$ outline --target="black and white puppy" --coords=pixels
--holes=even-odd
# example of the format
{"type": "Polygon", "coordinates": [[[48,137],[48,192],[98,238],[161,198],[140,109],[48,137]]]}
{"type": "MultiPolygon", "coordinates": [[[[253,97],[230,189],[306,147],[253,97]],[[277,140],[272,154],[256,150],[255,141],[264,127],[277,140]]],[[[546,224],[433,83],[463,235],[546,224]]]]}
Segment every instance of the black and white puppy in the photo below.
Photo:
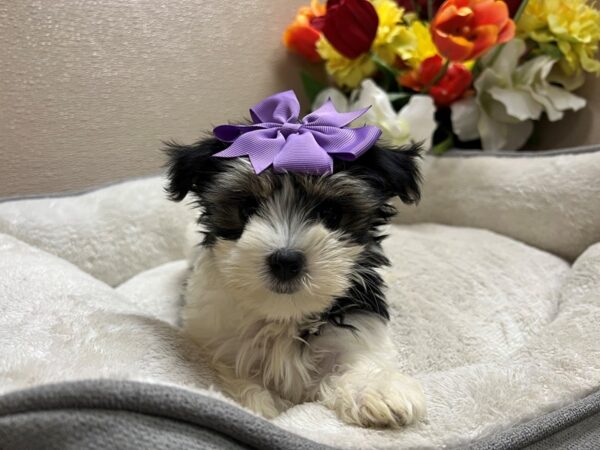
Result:
{"type": "Polygon", "coordinates": [[[170,144],[167,150],[170,155],[168,192],[173,200],[180,201],[190,192],[194,194],[201,211],[199,222],[203,227],[204,239],[187,285],[183,320],[185,330],[207,353],[224,391],[243,405],[270,419],[296,403],[317,401],[330,408],[346,423],[376,427],[397,427],[419,420],[425,413],[424,395],[418,382],[398,371],[396,353],[387,329],[389,315],[384,293],[385,285],[377,269],[390,263],[382,252],[380,228],[396,213],[388,201],[396,195],[408,204],[419,200],[418,148],[410,147],[393,151],[376,145],[353,162],[336,161],[333,175],[315,176],[273,172],[271,168],[257,175],[246,158],[226,159],[211,157],[228,146],[215,138],[207,138],[189,146],[170,144]]]}

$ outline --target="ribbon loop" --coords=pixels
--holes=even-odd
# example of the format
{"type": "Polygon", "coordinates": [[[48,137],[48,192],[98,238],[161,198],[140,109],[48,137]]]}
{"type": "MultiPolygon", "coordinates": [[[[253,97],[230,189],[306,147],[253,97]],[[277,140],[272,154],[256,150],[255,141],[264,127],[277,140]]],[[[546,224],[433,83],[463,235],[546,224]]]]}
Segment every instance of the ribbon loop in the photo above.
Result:
{"type": "Polygon", "coordinates": [[[300,111],[300,106],[295,94],[292,89],[266,98],[250,109],[250,113],[254,123],[274,122],[279,123],[284,123],[293,121],[297,121],[300,111]]]}
{"type": "Polygon", "coordinates": [[[221,158],[229,158],[248,156],[256,173],[259,174],[272,165],[275,172],[292,172],[316,175],[329,174],[333,172],[333,156],[343,160],[354,160],[370,148],[381,135],[381,129],[368,125],[350,129],[348,125],[366,112],[369,108],[340,114],[330,101],[298,122],[300,105],[293,91],[286,91],[268,97],[250,109],[253,125],[222,125],[214,128],[213,133],[220,140],[233,143],[227,148],[213,156],[221,158]]]}

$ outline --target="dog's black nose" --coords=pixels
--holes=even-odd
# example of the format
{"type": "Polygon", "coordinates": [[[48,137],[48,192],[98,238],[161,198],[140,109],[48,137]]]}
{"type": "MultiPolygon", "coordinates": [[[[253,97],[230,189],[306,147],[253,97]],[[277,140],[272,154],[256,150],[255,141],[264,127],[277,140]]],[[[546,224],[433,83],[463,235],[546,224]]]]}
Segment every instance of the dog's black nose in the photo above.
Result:
{"type": "Polygon", "coordinates": [[[300,274],[305,266],[306,260],[304,254],[300,251],[291,249],[287,249],[280,249],[271,254],[267,259],[268,264],[272,274],[280,281],[288,281],[294,278],[300,274]]]}

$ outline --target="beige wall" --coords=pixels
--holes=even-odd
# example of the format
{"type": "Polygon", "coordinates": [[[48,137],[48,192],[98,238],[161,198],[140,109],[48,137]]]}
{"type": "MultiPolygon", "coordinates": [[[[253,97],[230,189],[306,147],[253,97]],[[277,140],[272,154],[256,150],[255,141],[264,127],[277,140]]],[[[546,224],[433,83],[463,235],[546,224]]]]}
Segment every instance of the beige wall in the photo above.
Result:
{"type": "MultiPolygon", "coordinates": [[[[297,86],[297,60],[287,56],[281,44],[281,33],[299,5],[309,0],[240,0],[233,2],[209,0],[104,0],[95,2],[76,0],[2,0],[0,6],[0,196],[7,196],[73,190],[121,178],[159,172],[163,159],[158,150],[161,140],[175,138],[188,143],[212,125],[240,116],[250,104],[277,90],[297,86]]],[[[599,107],[596,103],[595,123],[587,113],[581,113],[558,127],[552,127],[555,135],[546,137],[542,145],[567,145],[600,141],[599,107]]],[[[596,83],[591,91],[598,104],[600,83],[596,83]]]]}
{"type": "Polygon", "coordinates": [[[594,76],[590,76],[585,85],[576,92],[588,100],[588,105],[580,111],[566,113],[565,117],[559,122],[553,123],[543,120],[530,148],[535,150],[544,149],[562,148],[580,145],[596,144],[600,144],[600,78],[594,76]]]}
{"type": "Polygon", "coordinates": [[[238,0],[234,2],[215,0],[103,0],[94,2],[77,0],[2,0],[0,6],[0,196],[27,194],[77,189],[114,179],[159,172],[164,158],[158,151],[161,140],[173,138],[188,142],[213,125],[247,114],[247,107],[276,90],[297,86],[298,69],[281,44],[281,33],[304,0],[238,0]]]}

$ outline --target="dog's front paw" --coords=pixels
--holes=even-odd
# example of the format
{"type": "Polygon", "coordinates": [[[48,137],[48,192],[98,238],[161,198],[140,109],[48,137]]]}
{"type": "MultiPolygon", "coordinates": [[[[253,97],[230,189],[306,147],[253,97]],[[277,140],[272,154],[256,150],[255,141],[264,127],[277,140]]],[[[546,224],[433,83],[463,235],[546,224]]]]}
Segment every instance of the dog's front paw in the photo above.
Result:
{"type": "Polygon", "coordinates": [[[422,388],[416,380],[395,371],[387,370],[378,370],[374,372],[358,372],[350,371],[334,377],[321,390],[322,402],[335,411],[340,419],[348,423],[365,427],[388,428],[396,428],[416,422],[425,416],[425,400],[422,388]]]}
{"type": "Polygon", "coordinates": [[[276,394],[253,382],[239,379],[232,378],[228,379],[222,378],[222,387],[225,393],[242,405],[267,419],[271,419],[277,416],[283,411],[291,406],[291,403],[284,400],[276,394]]]}
{"type": "Polygon", "coordinates": [[[242,404],[256,413],[270,420],[280,414],[281,410],[278,408],[277,403],[272,394],[265,390],[260,390],[256,389],[246,393],[242,396],[241,401],[242,404]]]}

